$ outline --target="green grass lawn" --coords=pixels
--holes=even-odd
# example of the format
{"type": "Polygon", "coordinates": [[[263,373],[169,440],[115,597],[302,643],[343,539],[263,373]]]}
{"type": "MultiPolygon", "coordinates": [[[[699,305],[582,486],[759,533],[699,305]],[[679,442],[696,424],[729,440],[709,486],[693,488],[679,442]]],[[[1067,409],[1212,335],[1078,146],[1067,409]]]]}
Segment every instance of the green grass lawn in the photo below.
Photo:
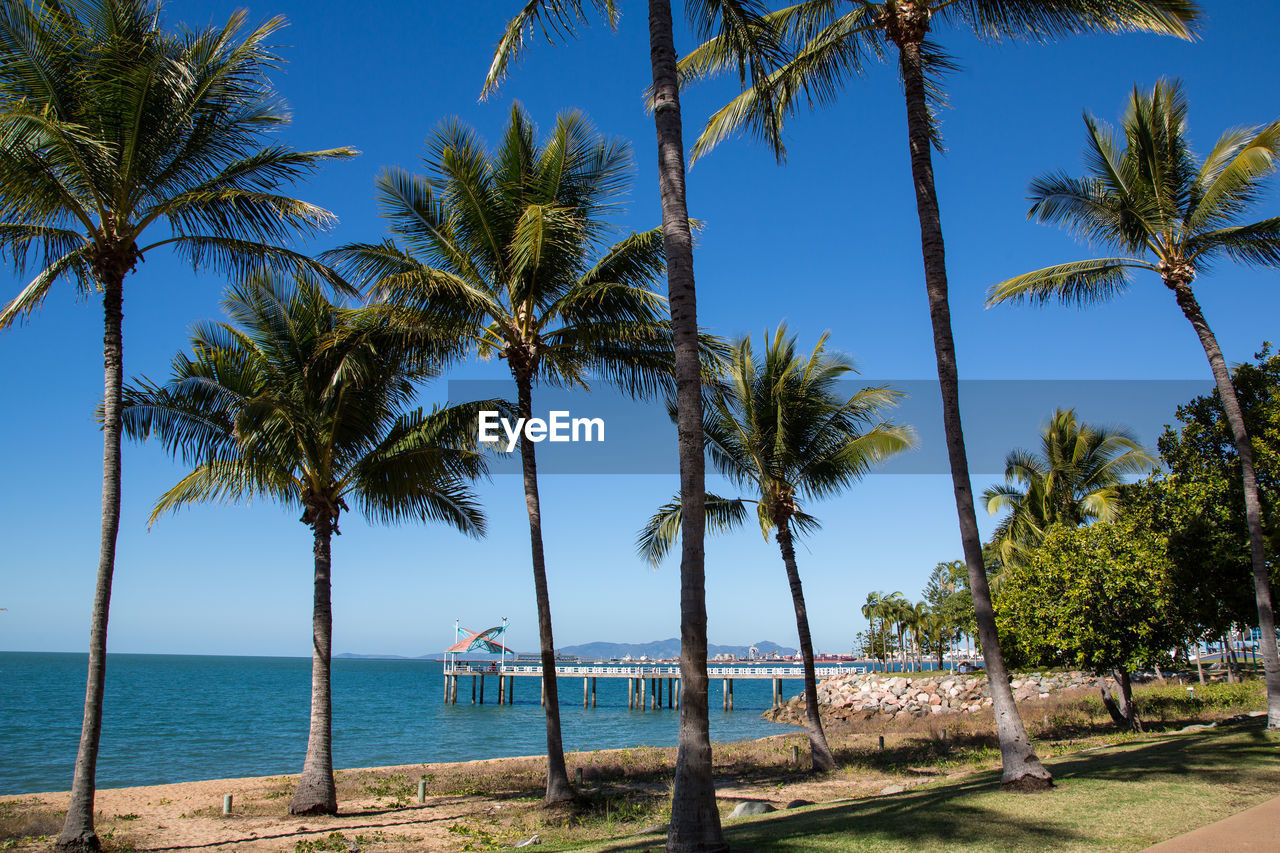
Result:
{"type": "MultiPolygon", "coordinates": [[[[1280,794],[1280,738],[1266,732],[1262,719],[1192,734],[1165,735],[1049,760],[1058,787],[1043,794],[1004,794],[998,789],[999,773],[978,773],[958,780],[929,784],[903,794],[815,806],[726,822],[726,836],[735,853],[775,851],[985,851],[1004,853],[1015,851],[1134,851],[1228,816],[1280,794]]],[[[652,835],[610,842],[585,849],[600,851],[661,850],[663,836],[652,835]]],[[[584,849],[554,846],[542,849],[584,849]]]]}

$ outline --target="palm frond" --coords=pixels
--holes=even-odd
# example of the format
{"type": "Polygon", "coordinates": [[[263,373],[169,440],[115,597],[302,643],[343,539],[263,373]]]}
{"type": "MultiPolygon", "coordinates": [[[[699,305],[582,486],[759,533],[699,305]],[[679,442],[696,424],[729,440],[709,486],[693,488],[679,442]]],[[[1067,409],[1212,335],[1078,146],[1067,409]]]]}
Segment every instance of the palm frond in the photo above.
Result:
{"type": "Polygon", "coordinates": [[[87,247],[81,246],[61,256],[46,262],[45,267],[9,302],[0,311],[0,329],[7,328],[20,318],[27,316],[42,304],[50,288],[59,278],[66,277],[74,278],[79,293],[86,294],[93,291],[94,285],[87,257],[87,247]]]}
{"type": "Polygon", "coordinates": [[[1223,254],[1240,263],[1273,267],[1280,266],[1280,216],[1245,225],[1225,227],[1198,234],[1188,241],[1186,248],[1191,258],[1209,260],[1218,255],[1223,254]]]}
{"type": "Polygon", "coordinates": [[[1041,303],[1056,300],[1068,304],[1088,304],[1107,300],[1122,292],[1129,285],[1128,268],[1153,269],[1152,265],[1139,259],[1127,258],[1107,258],[1055,265],[1008,279],[989,289],[986,303],[987,307],[1006,302],[1020,302],[1024,300],[1041,303]]]}
{"type": "MultiPolygon", "coordinates": [[[[682,507],[678,497],[660,507],[637,536],[636,548],[641,557],[652,566],[658,566],[679,538],[682,522],[682,507]]],[[[714,534],[731,531],[745,523],[748,513],[745,499],[729,499],[708,492],[705,497],[706,517],[706,530],[714,534]]]]}
{"type": "MultiPolygon", "coordinates": [[[[528,0],[519,13],[509,21],[498,44],[481,93],[481,100],[491,95],[505,76],[510,66],[517,61],[526,46],[526,39],[536,24],[540,27],[543,35],[553,44],[557,38],[567,38],[573,35],[577,26],[586,22],[583,0],[528,0]]],[[[613,0],[591,0],[591,3],[611,27],[615,29],[618,14],[613,0]]]]}
{"type": "Polygon", "coordinates": [[[1186,218],[1185,229],[1189,235],[1196,236],[1207,230],[1228,225],[1240,216],[1260,198],[1260,179],[1275,171],[1280,153],[1280,120],[1259,129],[1238,129],[1224,133],[1206,158],[1195,178],[1194,201],[1186,218]]]}

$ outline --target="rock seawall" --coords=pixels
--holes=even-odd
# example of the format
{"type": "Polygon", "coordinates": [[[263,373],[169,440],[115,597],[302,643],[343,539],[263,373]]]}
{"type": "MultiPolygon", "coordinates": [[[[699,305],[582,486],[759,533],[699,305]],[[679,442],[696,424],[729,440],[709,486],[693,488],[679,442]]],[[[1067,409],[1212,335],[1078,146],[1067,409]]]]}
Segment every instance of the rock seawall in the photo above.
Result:
{"type": "MultiPolygon", "coordinates": [[[[824,680],[817,685],[820,712],[824,720],[870,719],[876,715],[891,719],[947,714],[976,713],[991,705],[989,685],[985,674],[914,677],[909,674],[867,673],[843,675],[824,680]]],[[[1057,692],[1082,689],[1098,690],[1103,684],[1114,685],[1113,679],[1079,671],[1058,673],[1034,673],[1013,676],[1010,685],[1017,701],[1045,698],[1057,692]]],[[[803,725],[806,709],[803,694],[794,697],[780,707],[765,712],[763,716],[776,722],[803,725]]]]}

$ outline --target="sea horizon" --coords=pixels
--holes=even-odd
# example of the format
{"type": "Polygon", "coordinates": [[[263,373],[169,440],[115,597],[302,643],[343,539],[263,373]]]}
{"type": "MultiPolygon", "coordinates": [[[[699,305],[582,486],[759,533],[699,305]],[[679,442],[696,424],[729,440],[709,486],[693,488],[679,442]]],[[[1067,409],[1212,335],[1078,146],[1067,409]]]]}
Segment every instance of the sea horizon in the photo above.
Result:
{"type": "MultiPolygon", "coordinates": [[[[98,774],[100,787],[127,787],[213,779],[293,774],[301,770],[306,747],[310,705],[310,658],[297,656],[110,653],[98,774]]],[[[334,767],[350,769],[545,754],[545,720],[536,677],[515,678],[515,704],[497,706],[496,683],[490,680],[484,705],[472,705],[466,678],[454,705],[443,703],[443,665],[439,660],[334,658],[332,671],[334,767]]],[[[0,796],[66,790],[70,785],[82,718],[87,652],[0,652],[0,682],[7,686],[0,701],[0,741],[8,746],[0,767],[0,796]]],[[[565,751],[675,745],[679,712],[671,708],[643,710],[627,707],[626,680],[599,678],[595,708],[582,708],[580,676],[558,679],[565,751]]],[[[733,712],[721,710],[717,685],[711,688],[711,734],[717,742],[751,739],[792,731],[760,717],[771,705],[771,680],[744,679],[735,684],[733,712]]],[[[803,682],[786,678],[785,695],[799,694],[803,682]]]]}

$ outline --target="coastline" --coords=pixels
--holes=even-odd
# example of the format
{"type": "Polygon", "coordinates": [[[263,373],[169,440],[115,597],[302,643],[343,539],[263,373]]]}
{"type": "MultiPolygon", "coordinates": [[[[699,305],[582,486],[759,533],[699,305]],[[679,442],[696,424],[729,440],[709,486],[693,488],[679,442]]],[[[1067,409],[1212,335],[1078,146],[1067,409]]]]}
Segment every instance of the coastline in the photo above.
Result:
{"type": "MultiPolygon", "coordinates": [[[[378,850],[454,850],[460,846],[457,828],[521,804],[536,812],[545,766],[545,754],[449,762],[406,764],[336,770],[340,812],[337,816],[290,816],[285,812],[299,774],[237,777],[98,789],[95,804],[104,841],[118,841],[120,849],[158,851],[192,849],[264,853],[295,849],[301,842],[328,843],[335,832],[356,843],[376,844],[378,850]],[[420,778],[430,780],[425,804],[416,802],[416,787],[420,778]],[[232,795],[232,815],[222,815],[223,796],[232,795]]],[[[636,771],[665,773],[674,768],[676,747],[638,747],[565,753],[570,772],[582,769],[588,786],[636,771]]],[[[67,808],[69,790],[0,795],[0,808],[7,804],[54,815],[67,808]]],[[[802,744],[804,735],[786,726],[788,730],[756,740],[716,743],[717,750],[730,750],[736,744],[767,745],[775,741],[778,755],[789,755],[791,743],[802,744]]],[[[11,848],[25,852],[49,849],[48,840],[11,848]]],[[[732,797],[736,789],[731,783],[717,791],[720,798],[732,797]]],[[[653,782],[635,781],[637,788],[654,788],[653,782]]]]}

